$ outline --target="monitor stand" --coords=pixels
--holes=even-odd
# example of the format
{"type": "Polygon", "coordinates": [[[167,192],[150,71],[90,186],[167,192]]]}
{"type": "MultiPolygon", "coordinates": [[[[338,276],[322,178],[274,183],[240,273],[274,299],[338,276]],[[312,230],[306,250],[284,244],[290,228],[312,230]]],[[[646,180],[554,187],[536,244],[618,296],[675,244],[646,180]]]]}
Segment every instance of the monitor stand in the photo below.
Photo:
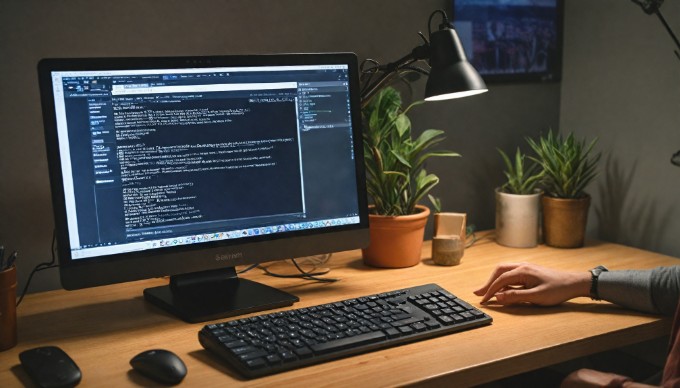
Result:
{"type": "Polygon", "coordinates": [[[223,268],[223,269],[171,276],[169,285],[144,289],[145,300],[190,323],[196,323],[254,312],[288,306],[298,301],[298,297],[266,285],[238,277],[234,267],[223,268]]]}

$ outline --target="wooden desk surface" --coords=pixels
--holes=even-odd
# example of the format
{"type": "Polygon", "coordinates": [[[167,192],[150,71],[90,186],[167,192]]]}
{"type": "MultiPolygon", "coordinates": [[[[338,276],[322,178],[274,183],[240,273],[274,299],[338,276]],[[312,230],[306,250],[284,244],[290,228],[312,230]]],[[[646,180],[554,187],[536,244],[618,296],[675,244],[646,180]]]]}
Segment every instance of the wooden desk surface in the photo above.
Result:
{"type": "MultiPolygon", "coordinates": [[[[0,353],[0,387],[11,387],[30,383],[18,361],[19,352],[36,346],[55,345],[62,347],[79,365],[83,373],[82,386],[128,386],[149,385],[150,381],[130,371],[129,360],[141,351],[153,348],[164,348],[174,351],[186,362],[189,372],[181,386],[302,386],[391,386],[408,384],[462,386],[482,383],[585,355],[663,336],[670,332],[670,319],[630,312],[604,302],[594,302],[587,298],[580,298],[559,307],[480,307],[495,319],[492,325],[446,336],[321,364],[254,380],[245,380],[201,347],[196,336],[203,324],[187,324],[146,303],[142,297],[142,289],[164,283],[163,278],[75,291],[51,291],[27,296],[18,310],[19,344],[14,348],[0,353]]],[[[341,278],[339,282],[328,284],[263,276],[260,270],[254,270],[242,276],[283,289],[300,297],[298,308],[428,283],[436,283],[478,307],[479,298],[471,292],[484,283],[496,264],[503,262],[530,262],[568,270],[586,270],[602,263],[611,269],[649,268],[680,263],[671,257],[609,243],[591,242],[584,248],[572,250],[555,249],[542,246],[530,249],[512,249],[499,246],[488,236],[467,250],[461,264],[455,267],[436,266],[430,261],[430,246],[427,242],[423,249],[423,262],[412,268],[387,270],[366,267],[361,260],[359,250],[335,254],[330,262],[331,276],[341,278]]]]}

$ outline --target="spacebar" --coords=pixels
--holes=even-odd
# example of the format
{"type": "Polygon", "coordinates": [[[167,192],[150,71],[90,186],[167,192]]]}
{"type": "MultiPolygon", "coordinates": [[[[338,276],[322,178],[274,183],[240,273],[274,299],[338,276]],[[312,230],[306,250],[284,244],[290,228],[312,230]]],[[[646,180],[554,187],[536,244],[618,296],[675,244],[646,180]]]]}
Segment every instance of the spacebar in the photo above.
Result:
{"type": "Polygon", "coordinates": [[[380,341],[386,339],[386,335],[382,332],[378,331],[379,332],[373,332],[362,334],[356,336],[344,338],[323,343],[311,345],[310,347],[314,353],[320,354],[332,352],[380,341]]]}

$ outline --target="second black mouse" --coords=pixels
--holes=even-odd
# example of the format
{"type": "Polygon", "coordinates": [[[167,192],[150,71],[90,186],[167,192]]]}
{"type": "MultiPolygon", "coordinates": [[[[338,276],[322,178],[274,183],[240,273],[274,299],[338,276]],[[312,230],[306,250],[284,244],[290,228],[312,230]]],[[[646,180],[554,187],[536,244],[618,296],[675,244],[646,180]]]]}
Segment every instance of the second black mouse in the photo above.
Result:
{"type": "Polygon", "coordinates": [[[81,380],[81,371],[73,360],[60,348],[53,346],[45,346],[27,350],[20,353],[19,356],[22,366],[37,386],[43,388],[56,388],[75,387],[81,380]]]}
{"type": "Polygon", "coordinates": [[[170,385],[175,385],[180,383],[186,375],[187,369],[183,361],[175,354],[169,351],[160,349],[155,349],[142,352],[131,359],[130,363],[133,369],[157,382],[170,385]]]}

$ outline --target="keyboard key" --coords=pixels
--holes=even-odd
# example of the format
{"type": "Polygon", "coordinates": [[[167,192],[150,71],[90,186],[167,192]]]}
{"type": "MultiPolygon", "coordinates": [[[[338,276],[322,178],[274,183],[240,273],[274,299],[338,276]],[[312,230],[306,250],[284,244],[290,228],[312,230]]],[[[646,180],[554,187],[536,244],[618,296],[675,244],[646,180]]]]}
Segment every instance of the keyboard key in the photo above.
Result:
{"type": "Polygon", "coordinates": [[[261,349],[256,349],[258,350],[253,351],[243,354],[238,355],[238,357],[241,361],[245,361],[254,359],[262,357],[264,357],[268,354],[265,350],[261,349]]]}
{"type": "Polygon", "coordinates": [[[231,349],[233,354],[238,355],[248,353],[257,350],[257,348],[250,346],[243,346],[241,347],[233,348],[231,349]]]}
{"type": "Polygon", "coordinates": [[[388,338],[395,338],[401,336],[401,332],[398,330],[394,328],[389,328],[385,330],[386,335],[387,333],[388,338]]]}
{"type": "Polygon", "coordinates": [[[398,327],[408,325],[419,322],[421,322],[425,319],[421,317],[410,317],[412,318],[405,319],[400,321],[392,322],[392,326],[394,327],[398,327]]]}
{"type": "Polygon", "coordinates": [[[449,316],[443,315],[442,315],[437,318],[445,325],[451,325],[455,323],[455,320],[449,316]]]}
{"type": "Polygon", "coordinates": [[[412,325],[412,328],[417,331],[419,332],[427,330],[428,327],[424,324],[424,323],[420,322],[412,325]]]}
{"type": "Polygon", "coordinates": [[[314,345],[311,348],[314,353],[321,354],[346,349],[355,346],[377,342],[385,339],[386,335],[381,332],[373,332],[371,333],[367,333],[328,342],[314,345]]]}
{"type": "Polygon", "coordinates": [[[298,357],[303,358],[311,357],[313,355],[311,350],[307,347],[301,347],[299,348],[293,350],[293,351],[298,357]]]}
{"type": "Polygon", "coordinates": [[[261,358],[245,361],[248,368],[253,369],[257,369],[262,368],[266,366],[266,364],[265,360],[261,358]]]}
{"type": "Polygon", "coordinates": [[[298,358],[290,351],[283,351],[285,352],[281,352],[280,356],[284,363],[285,362],[291,362],[296,360],[298,358]]]}
{"type": "Polygon", "coordinates": [[[397,321],[412,317],[412,315],[407,313],[401,312],[400,312],[390,317],[394,320],[397,321]]]}
{"type": "Polygon", "coordinates": [[[266,357],[266,361],[270,364],[278,364],[281,362],[281,358],[276,354],[271,354],[266,357]]]}
{"type": "Polygon", "coordinates": [[[212,330],[212,334],[217,337],[224,336],[227,334],[224,330],[220,329],[214,329],[216,330],[212,330]]]}

